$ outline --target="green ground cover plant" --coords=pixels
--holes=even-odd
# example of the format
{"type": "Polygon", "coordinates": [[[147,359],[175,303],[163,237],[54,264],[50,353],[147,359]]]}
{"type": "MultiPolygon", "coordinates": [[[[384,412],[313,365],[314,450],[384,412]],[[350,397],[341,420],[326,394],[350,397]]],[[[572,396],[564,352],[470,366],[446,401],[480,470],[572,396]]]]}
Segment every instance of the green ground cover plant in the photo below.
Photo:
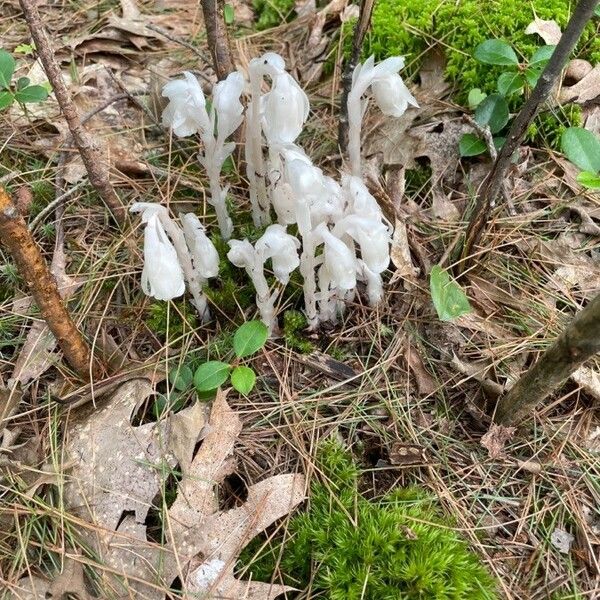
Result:
{"type": "Polygon", "coordinates": [[[290,520],[284,542],[261,544],[257,542],[241,559],[250,562],[249,569],[257,579],[272,577],[276,564],[285,582],[300,589],[311,587],[311,597],[327,598],[331,600],[391,600],[491,600],[497,598],[494,581],[475,555],[452,529],[452,523],[441,514],[438,503],[423,489],[411,487],[397,489],[374,501],[367,500],[358,491],[360,471],[348,453],[337,442],[326,442],[318,454],[320,478],[316,478],[311,488],[309,508],[290,520]]]}

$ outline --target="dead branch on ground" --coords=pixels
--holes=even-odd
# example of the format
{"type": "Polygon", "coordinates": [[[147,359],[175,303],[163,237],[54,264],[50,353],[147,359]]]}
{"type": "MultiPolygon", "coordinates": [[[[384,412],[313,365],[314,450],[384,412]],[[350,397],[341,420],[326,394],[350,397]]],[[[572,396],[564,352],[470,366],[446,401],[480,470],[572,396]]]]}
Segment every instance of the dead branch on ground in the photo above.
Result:
{"type": "Polygon", "coordinates": [[[90,348],[73,321],[59,293],[56,282],[30,233],[26,224],[9,195],[4,189],[0,187],[0,240],[13,258],[19,272],[26,282],[45,322],[56,339],[67,361],[79,376],[86,380],[100,375],[102,371],[101,365],[93,359],[90,348]]]}
{"type": "Polygon", "coordinates": [[[600,294],[599,294],[578,313],[567,327],[531,368],[518,380],[505,397],[500,400],[496,410],[495,419],[500,424],[509,425],[518,423],[531,414],[534,408],[556,389],[585,361],[600,352],[600,294]]]}
{"type": "Polygon", "coordinates": [[[29,29],[36,46],[36,49],[64,117],[67,122],[71,135],[84,163],[90,182],[120,225],[124,225],[127,220],[127,212],[109,180],[109,169],[96,142],[83,125],[70,93],[63,79],[60,67],[56,60],[47,34],[42,22],[41,17],[34,0],[19,0],[29,29]]]}

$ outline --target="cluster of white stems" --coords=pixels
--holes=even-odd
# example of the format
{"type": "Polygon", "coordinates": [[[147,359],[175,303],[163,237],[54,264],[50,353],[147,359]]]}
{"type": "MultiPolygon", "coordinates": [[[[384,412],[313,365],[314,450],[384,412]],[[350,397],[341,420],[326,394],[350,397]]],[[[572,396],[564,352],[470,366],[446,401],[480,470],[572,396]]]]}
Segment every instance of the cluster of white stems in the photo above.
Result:
{"type": "MultiPolygon", "coordinates": [[[[210,194],[209,202],[215,209],[222,237],[229,242],[228,259],[235,265],[246,270],[256,289],[256,299],[261,318],[270,329],[276,327],[276,302],[292,272],[298,268],[302,274],[306,315],[311,329],[324,321],[334,321],[346,302],[354,297],[358,280],[365,283],[370,303],[376,305],[383,296],[382,273],[389,265],[392,228],[362,180],[360,143],[362,121],[368,102],[367,93],[370,87],[375,101],[384,114],[400,118],[409,105],[418,106],[398,74],[404,63],[402,57],[392,57],[376,65],[372,57],[355,69],[348,104],[350,173],[343,174],[339,183],[316,167],[297,142],[309,114],[309,101],[301,87],[286,70],[283,58],[276,53],[268,53],[250,61],[248,72],[249,83],[238,70],[214,86],[210,108],[196,77],[185,72],[185,79],[168,82],[162,93],[170,100],[163,114],[163,124],[180,137],[199,134],[203,149],[198,158],[208,175],[210,194]],[[227,188],[221,185],[221,168],[235,148],[235,142],[227,140],[242,124],[244,108],[240,100],[245,88],[249,93],[245,131],[245,158],[253,220],[257,227],[268,227],[256,243],[232,239],[233,228],[226,204],[227,188]],[[271,289],[265,274],[268,261],[278,283],[271,289]],[[295,226],[300,239],[287,232],[288,226],[295,226]],[[270,224],[274,213],[278,224],[270,224]]],[[[208,318],[207,302],[202,289],[208,278],[217,276],[219,257],[195,214],[181,215],[181,227],[169,217],[167,209],[156,204],[137,203],[130,210],[140,212],[146,224],[142,284],[145,293],[158,299],[172,299],[184,293],[186,282],[196,307],[203,319],[208,318]]]]}

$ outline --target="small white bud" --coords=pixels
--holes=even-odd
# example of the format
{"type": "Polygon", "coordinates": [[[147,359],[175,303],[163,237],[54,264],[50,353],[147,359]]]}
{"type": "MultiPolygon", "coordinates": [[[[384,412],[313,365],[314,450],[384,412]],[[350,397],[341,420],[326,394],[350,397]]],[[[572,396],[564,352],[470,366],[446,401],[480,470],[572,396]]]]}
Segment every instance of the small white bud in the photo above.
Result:
{"type": "Polygon", "coordinates": [[[171,128],[177,137],[186,137],[194,134],[202,130],[210,130],[210,120],[206,111],[206,100],[200,84],[194,75],[185,71],[183,80],[177,80],[169,82],[163,87],[162,96],[169,98],[169,102],[162,115],[163,126],[171,128]]]}

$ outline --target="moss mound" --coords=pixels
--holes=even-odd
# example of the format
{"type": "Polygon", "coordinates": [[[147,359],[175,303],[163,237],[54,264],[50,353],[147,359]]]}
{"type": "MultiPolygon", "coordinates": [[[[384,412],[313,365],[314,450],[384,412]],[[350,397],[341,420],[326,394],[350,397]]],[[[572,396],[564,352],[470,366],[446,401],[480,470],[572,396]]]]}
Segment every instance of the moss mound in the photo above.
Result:
{"type": "MultiPolygon", "coordinates": [[[[365,45],[365,55],[374,54],[378,60],[394,55],[406,55],[414,73],[418,68],[420,55],[431,45],[437,42],[445,49],[447,60],[446,77],[456,85],[461,99],[465,99],[470,89],[477,87],[488,93],[494,92],[498,76],[503,68],[480,64],[471,57],[478,44],[490,38],[503,39],[511,44],[524,59],[528,59],[543,42],[537,35],[524,34],[526,27],[536,17],[546,20],[555,20],[563,30],[575,4],[575,0],[531,0],[521,3],[510,0],[418,0],[414,2],[405,2],[401,0],[379,0],[374,8],[371,31],[365,45]]],[[[576,50],[576,55],[593,63],[600,62],[599,18],[588,24],[576,50]]]]}
{"type": "MultiPolygon", "coordinates": [[[[449,522],[441,516],[434,500],[417,488],[407,488],[390,493],[376,502],[370,502],[359,494],[357,489],[359,472],[352,460],[337,444],[329,443],[322,448],[320,469],[326,482],[318,482],[312,485],[309,510],[290,520],[287,539],[282,549],[282,543],[267,545],[250,566],[254,579],[269,580],[277,563],[286,583],[304,589],[311,582],[311,596],[339,600],[489,600],[497,598],[493,580],[478,559],[452,530],[449,522]]],[[[254,555],[246,553],[246,560],[254,555]]]]}

